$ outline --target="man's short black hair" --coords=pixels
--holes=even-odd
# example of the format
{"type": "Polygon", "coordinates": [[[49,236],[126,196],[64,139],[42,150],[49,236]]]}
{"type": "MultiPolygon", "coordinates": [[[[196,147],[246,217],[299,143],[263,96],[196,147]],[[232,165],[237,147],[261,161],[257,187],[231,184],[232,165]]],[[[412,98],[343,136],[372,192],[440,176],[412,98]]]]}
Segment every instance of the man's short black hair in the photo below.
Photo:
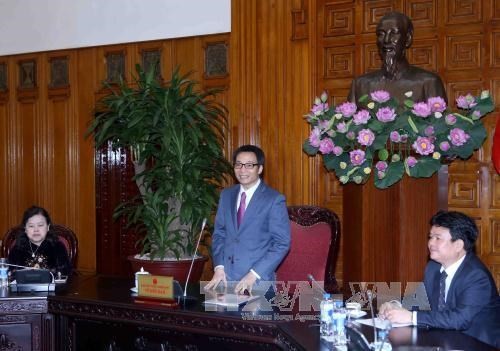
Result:
{"type": "Polygon", "coordinates": [[[263,150],[258,147],[254,145],[242,145],[234,151],[233,156],[233,164],[236,163],[236,159],[239,154],[243,152],[251,152],[255,154],[257,159],[257,163],[260,165],[264,165],[265,160],[265,156],[263,150]]]}
{"type": "Polygon", "coordinates": [[[468,216],[460,212],[452,211],[439,211],[431,218],[430,223],[431,226],[436,226],[449,229],[453,241],[460,239],[464,242],[464,248],[467,253],[474,249],[475,242],[478,236],[478,230],[474,221],[468,216]]]}

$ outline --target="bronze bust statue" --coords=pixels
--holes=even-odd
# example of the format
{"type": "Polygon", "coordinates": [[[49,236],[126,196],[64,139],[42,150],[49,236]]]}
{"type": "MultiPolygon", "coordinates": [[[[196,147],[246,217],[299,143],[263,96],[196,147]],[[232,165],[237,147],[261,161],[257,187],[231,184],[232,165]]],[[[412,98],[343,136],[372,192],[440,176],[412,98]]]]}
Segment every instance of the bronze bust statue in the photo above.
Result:
{"type": "Polygon", "coordinates": [[[376,31],[378,48],[383,64],[381,69],[358,77],[353,80],[349,94],[348,100],[357,103],[360,97],[376,90],[386,90],[401,103],[405,100],[404,94],[409,91],[413,91],[412,100],[416,101],[425,101],[428,97],[440,96],[447,100],[445,89],[441,79],[437,74],[409,64],[404,51],[412,45],[413,33],[413,25],[409,17],[399,12],[389,12],[380,19],[376,31]]]}

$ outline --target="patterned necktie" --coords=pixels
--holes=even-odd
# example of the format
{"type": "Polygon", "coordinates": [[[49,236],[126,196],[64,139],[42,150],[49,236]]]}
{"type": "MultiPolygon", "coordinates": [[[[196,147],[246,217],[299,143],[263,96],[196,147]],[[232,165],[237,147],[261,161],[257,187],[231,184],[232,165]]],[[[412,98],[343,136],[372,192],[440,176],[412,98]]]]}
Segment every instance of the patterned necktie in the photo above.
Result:
{"type": "Polygon", "coordinates": [[[445,291],[447,274],[444,270],[441,273],[439,283],[439,290],[438,309],[439,311],[443,311],[445,308],[445,291]]]}
{"type": "Polygon", "coordinates": [[[237,219],[238,229],[242,222],[244,214],[245,214],[246,206],[246,193],[244,192],[241,193],[241,198],[239,207],[237,213],[237,219]]]}

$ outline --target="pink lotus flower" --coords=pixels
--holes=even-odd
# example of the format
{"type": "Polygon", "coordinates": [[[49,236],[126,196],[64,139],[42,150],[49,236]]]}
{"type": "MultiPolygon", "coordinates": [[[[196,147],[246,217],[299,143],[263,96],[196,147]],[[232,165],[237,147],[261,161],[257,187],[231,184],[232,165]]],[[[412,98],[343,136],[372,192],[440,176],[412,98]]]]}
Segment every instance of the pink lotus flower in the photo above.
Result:
{"type": "Polygon", "coordinates": [[[425,127],[424,134],[427,136],[431,136],[433,135],[435,131],[434,132],[434,127],[432,125],[425,127]]]}
{"type": "Polygon", "coordinates": [[[412,156],[409,156],[406,160],[407,165],[411,168],[415,166],[417,163],[418,162],[416,158],[412,156]]]}
{"type": "Polygon", "coordinates": [[[320,130],[318,127],[314,127],[311,131],[309,138],[309,142],[311,146],[315,147],[319,147],[320,143],[320,130]]]}
{"type": "Polygon", "coordinates": [[[320,103],[314,105],[311,110],[312,113],[317,116],[320,115],[325,112],[329,109],[329,107],[328,103],[320,103]]]}
{"type": "Polygon", "coordinates": [[[362,164],[365,160],[365,153],[363,150],[357,149],[355,150],[354,150],[349,153],[351,162],[353,165],[358,166],[362,164]]]}
{"type": "Polygon", "coordinates": [[[459,128],[453,128],[450,132],[448,138],[454,146],[461,146],[465,144],[469,139],[471,135],[468,134],[463,130],[459,128]]]}
{"type": "Polygon", "coordinates": [[[378,171],[384,172],[388,167],[388,166],[387,162],[383,161],[378,161],[375,166],[378,171]]]}
{"type": "Polygon", "coordinates": [[[379,90],[372,92],[370,95],[372,99],[373,100],[379,103],[382,103],[387,101],[390,99],[390,95],[389,92],[382,90],[379,90]]]}
{"type": "Polygon", "coordinates": [[[433,153],[434,151],[434,145],[431,140],[431,139],[427,137],[423,137],[419,136],[412,146],[416,152],[422,155],[428,155],[433,153]]]}
{"type": "Polygon", "coordinates": [[[475,99],[470,93],[465,96],[460,96],[456,99],[457,105],[460,108],[464,109],[468,109],[478,104],[475,101],[475,99]]]}
{"type": "Polygon", "coordinates": [[[369,129],[362,129],[358,134],[357,140],[360,144],[364,146],[368,146],[372,145],[372,144],[375,139],[375,134],[369,129]]]}
{"type": "Polygon", "coordinates": [[[395,143],[399,143],[401,141],[401,137],[398,131],[392,131],[390,134],[390,140],[395,143]]]}
{"type": "Polygon", "coordinates": [[[333,150],[333,152],[336,156],[340,156],[343,152],[343,148],[339,146],[335,146],[333,150]]]}
{"type": "Polygon", "coordinates": [[[440,143],[439,146],[440,149],[445,152],[449,150],[450,149],[450,145],[449,142],[445,141],[444,141],[440,143]]]}
{"type": "Polygon", "coordinates": [[[337,126],[337,131],[340,133],[346,133],[347,131],[347,124],[344,122],[340,122],[337,126]]]}
{"type": "Polygon", "coordinates": [[[335,146],[333,142],[330,138],[326,138],[320,141],[319,150],[322,154],[327,154],[332,153],[335,146]]]}
{"type": "Polygon", "coordinates": [[[417,102],[419,103],[415,103],[413,107],[412,112],[417,116],[424,118],[428,117],[431,113],[431,109],[429,105],[425,102],[417,102]]]}
{"type": "Polygon", "coordinates": [[[356,112],[357,108],[357,107],[355,103],[348,102],[344,102],[336,107],[336,111],[337,113],[341,113],[344,117],[350,117],[356,112]]]}
{"type": "Polygon", "coordinates": [[[396,117],[396,114],[394,109],[389,107],[383,107],[378,110],[376,114],[378,120],[385,123],[388,122],[394,121],[396,117]]]}
{"type": "Polygon", "coordinates": [[[445,123],[449,125],[453,125],[455,124],[457,120],[455,116],[453,114],[449,114],[445,116],[445,123]]]}
{"type": "Polygon", "coordinates": [[[427,102],[430,108],[432,113],[439,112],[444,112],[446,109],[447,105],[445,101],[442,97],[430,97],[427,102]]]}
{"type": "Polygon", "coordinates": [[[357,125],[366,124],[371,117],[368,111],[364,109],[363,109],[354,114],[353,119],[354,124],[357,125]]]}

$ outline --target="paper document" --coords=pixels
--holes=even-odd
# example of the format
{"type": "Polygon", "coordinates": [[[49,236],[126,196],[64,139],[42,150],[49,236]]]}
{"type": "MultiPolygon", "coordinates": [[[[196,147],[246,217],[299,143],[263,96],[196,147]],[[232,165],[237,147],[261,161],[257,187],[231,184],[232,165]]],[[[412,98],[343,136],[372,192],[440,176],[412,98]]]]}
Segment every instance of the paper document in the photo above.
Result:
{"type": "Polygon", "coordinates": [[[225,293],[227,294],[217,294],[217,297],[210,299],[204,301],[205,304],[210,304],[229,307],[236,307],[249,302],[260,298],[260,296],[252,296],[236,294],[231,294],[225,293]]]}
{"type": "MultiPolygon", "coordinates": [[[[387,320],[383,320],[377,317],[376,319],[375,317],[375,327],[379,329],[386,329],[387,320]]],[[[367,318],[369,319],[359,319],[355,321],[355,323],[359,323],[370,326],[374,326],[371,318],[367,318]]],[[[393,328],[412,326],[412,324],[410,323],[392,323],[391,326],[393,328]]]]}

